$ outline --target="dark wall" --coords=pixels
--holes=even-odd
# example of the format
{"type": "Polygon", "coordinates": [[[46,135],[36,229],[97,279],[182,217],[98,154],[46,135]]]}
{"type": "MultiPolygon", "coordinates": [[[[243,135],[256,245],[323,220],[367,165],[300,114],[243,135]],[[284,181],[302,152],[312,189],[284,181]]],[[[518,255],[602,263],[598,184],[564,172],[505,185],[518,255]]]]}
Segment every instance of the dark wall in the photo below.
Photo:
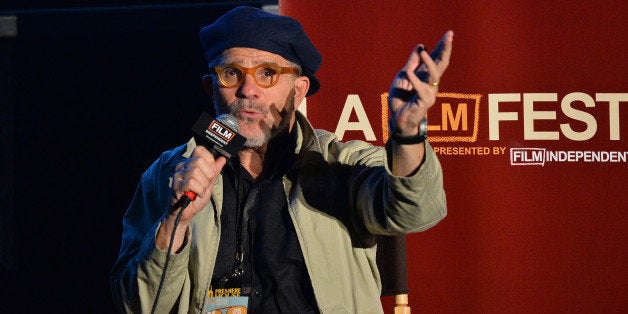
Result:
{"type": "MultiPolygon", "coordinates": [[[[109,271],[117,256],[122,229],[121,219],[141,174],[161,151],[181,144],[189,138],[191,125],[208,103],[199,80],[206,73],[197,38],[197,31],[240,1],[208,4],[84,8],[80,9],[0,11],[0,16],[17,16],[17,36],[0,36],[0,75],[1,169],[1,264],[0,313],[31,313],[41,310],[51,313],[114,313],[108,279],[109,271]],[[19,296],[23,302],[14,302],[19,296]]],[[[260,2],[245,2],[259,7],[260,2]]]]}

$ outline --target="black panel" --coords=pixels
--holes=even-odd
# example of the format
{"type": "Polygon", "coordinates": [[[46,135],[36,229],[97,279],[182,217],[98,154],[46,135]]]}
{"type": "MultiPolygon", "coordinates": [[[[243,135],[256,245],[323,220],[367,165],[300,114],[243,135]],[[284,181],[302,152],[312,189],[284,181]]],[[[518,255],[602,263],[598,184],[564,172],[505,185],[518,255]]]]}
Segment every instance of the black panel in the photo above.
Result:
{"type": "MultiPolygon", "coordinates": [[[[183,143],[192,135],[190,127],[208,103],[201,86],[201,78],[206,72],[197,37],[198,30],[240,2],[223,2],[211,4],[203,4],[57,9],[0,12],[0,16],[15,16],[17,20],[17,36],[0,36],[0,118],[2,137],[1,180],[1,281],[0,313],[114,313],[108,279],[109,271],[117,256],[122,229],[121,219],[143,170],[164,150],[183,143]]],[[[245,2],[258,7],[261,2],[245,2]]]]}

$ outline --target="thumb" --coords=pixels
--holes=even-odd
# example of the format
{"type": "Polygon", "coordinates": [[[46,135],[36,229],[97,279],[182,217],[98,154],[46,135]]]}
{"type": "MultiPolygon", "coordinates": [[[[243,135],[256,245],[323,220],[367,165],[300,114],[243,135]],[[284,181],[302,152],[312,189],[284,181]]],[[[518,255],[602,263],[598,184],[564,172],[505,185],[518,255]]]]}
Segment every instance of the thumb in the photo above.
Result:
{"type": "Polygon", "coordinates": [[[227,161],[227,158],[221,155],[216,160],[215,158],[214,167],[214,173],[218,174],[219,173],[221,172],[227,161]]]}

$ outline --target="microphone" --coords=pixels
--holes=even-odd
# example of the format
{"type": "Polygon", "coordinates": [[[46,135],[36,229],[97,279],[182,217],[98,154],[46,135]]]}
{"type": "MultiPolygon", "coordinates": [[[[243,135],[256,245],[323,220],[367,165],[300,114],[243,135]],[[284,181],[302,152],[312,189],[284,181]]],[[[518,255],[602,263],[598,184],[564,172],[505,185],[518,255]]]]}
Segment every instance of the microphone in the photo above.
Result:
{"type": "Polygon", "coordinates": [[[237,133],[239,129],[237,118],[230,114],[223,114],[215,119],[207,113],[203,112],[192,128],[196,142],[209,150],[215,158],[223,156],[229,159],[233,155],[238,153],[242,148],[247,139],[237,133]]]}
{"type": "MultiPolygon", "coordinates": [[[[215,118],[207,113],[203,112],[192,128],[196,143],[203,146],[209,150],[215,158],[223,156],[228,159],[239,152],[246,142],[246,138],[237,133],[239,129],[239,125],[236,117],[230,114],[223,114],[215,118]]],[[[188,203],[196,198],[196,193],[189,191],[184,193],[182,199],[187,196],[188,200],[183,201],[188,203]]]]}

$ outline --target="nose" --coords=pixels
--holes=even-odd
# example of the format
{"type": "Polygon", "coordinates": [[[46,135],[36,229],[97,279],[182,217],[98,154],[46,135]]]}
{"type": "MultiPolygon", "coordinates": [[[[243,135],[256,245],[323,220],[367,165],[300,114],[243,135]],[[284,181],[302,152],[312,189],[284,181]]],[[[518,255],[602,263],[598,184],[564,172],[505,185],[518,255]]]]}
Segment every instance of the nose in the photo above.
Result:
{"type": "Polygon", "coordinates": [[[252,74],[248,73],[244,75],[243,80],[241,85],[238,89],[238,93],[241,97],[248,98],[255,98],[259,97],[260,89],[261,89],[257,84],[252,74]]]}

